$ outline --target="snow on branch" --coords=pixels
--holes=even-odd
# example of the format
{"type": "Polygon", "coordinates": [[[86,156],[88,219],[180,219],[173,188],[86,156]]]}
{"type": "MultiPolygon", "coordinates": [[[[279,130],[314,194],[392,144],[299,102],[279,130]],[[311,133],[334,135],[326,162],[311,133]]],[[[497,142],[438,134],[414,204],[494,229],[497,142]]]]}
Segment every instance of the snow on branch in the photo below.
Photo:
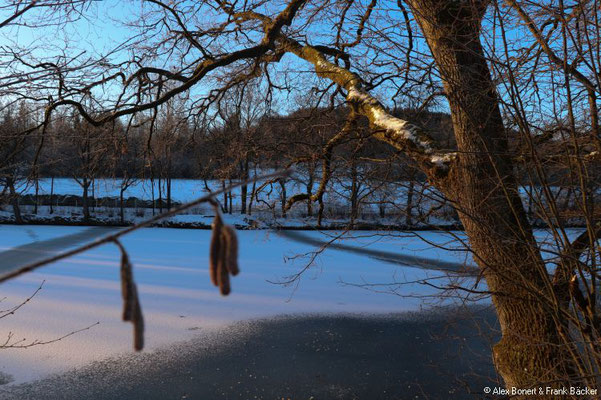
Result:
{"type": "Polygon", "coordinates": [[[323,53],[313,46],[301,44],[297,41],[280,35],[279,40],[281,45],[284,49],[313,64],[318,75],[331,80],[347,90],[347,101],[356,104],[360,113],[367,117],[374,130],[374,136],[379,139],[406,153],[421,165],[424,170],[437,174],[448,172],[450,165],[456,157],[456,152],[443,151],[437,148],[437,143],[429,136],[414,124],[390,114],[383,105],[363,88],[362,82],[359,76],[345,68],[328,61],[323,53]]]}

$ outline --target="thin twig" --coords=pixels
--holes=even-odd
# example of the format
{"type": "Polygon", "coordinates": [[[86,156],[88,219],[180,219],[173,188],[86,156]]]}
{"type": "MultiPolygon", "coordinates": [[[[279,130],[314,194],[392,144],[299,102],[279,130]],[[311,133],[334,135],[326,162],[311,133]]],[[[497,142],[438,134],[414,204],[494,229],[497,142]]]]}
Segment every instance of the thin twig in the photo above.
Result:
{"type": "Polygon", "coordinates": [[[35,291],[35,292],[26,299],[16,306],[10,309],[6,310],[1,310],[0,313],[0,319],[4,318],[10,315],[14,315],[17,310],[18,310],[30,301],[41,291],[43,286],[45,282],[45,280],[44,280],[35,291]]]}
{"type": "Polygon", "coordinates": [[[28,348],[41,345],[45,345],[55,343],[61,341],[66,338],[90,329],[100,324],[99,321],[84,328],[76,330],[57,338],[46,341],[35,340],[29,343],[21,344],[25,342],[25,339],[15,342],[11,344],[10,341],[14,335],[10,332],[8,338],[4,344],[0,344],[0,350],[8,349],[21,348],[28,348]]]}

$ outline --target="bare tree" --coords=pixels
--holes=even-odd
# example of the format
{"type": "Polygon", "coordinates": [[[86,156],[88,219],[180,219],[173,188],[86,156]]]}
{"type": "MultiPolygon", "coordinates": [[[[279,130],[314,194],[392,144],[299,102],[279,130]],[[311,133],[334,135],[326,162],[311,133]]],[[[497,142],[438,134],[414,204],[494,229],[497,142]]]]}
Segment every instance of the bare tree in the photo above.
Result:
{"type": "MultiPolygon", "coordinates": [[[[322,179],[318,192],[289,197],[297,201],[318,201],[322,207],[322,186],[328,184],[332,147],[356,134],[358,123],[370,124],[371,138],[402,152],[456,209],[467,236],[470,248],[496,308],[503,336],[494,348],[494,362],[508,387],[528,388],[543,383],[556,388],[582,382],[598,384],[599,349],[585,345],[596,367],[582,361],[583,344],[599,337],[596,292],[597,239],[601,233],[593,217],[589,162],[599,156],[584,143],[598,143],[599,46],[597,1],[585,1],[569,7],[553,0],[531,14],[523,2],[410,0],[393,3],[341,1],[330,2],[298,0],[279,2],[165,2],[150,0],[136,36],[126,46],[131,62],[107,62],[107,57],[86,66],[81,60],[73,60],[58,71],[77,71],[79,80],[65,80],[53,65],[39,67],[49,76],[41,82],[60,82],[58,93],[46,107],[46,121],[62,106],[74,107],[90,125],[98,126],[125,116],[156,110],[183,92],[191,94],[190,112],[219,114],[214,108],[232,89],[260,76],[266,81],[265,99],[295,90],[316,92],[321,101],[344,105],[349,108],[344,126],[322,146],[322,179]],[[531,114],[563,105],[566,100],[564,116],[568,134],[563,142],[568,172],[582,189],[582,209],[587,230],[574,240],[557,230],[559,239],[553,251],[558,257],[556,269],[549,270],[520,197],[519,165],[524,160],[530,160],[521,168],[540,169],[531,114]],[[442,95],[450,112],[454,137],[453,143],[389,111],[405,98],[421,98],[425,104],[442,95]],[[532,48],[509,47],[506,26],[524,24],[534,39],[532,48]],[[84,102],[84,89],[110,85],[114,90],[95,94],[104,112],[94,112],[84,102]],[[577,111],[586,103],[591,134],[579,139],[577,111]],[[516,126],[527,147],[516,150],[516,126]],[[536,70],[544,53],[548,68],[540,74],[536,70]],[[524,79],[535,95],[517,91],[524,79]],[[553,96],[558,83],[556,76],[561,77],[560,99],[553,96]],[[582,326],[580,342],[574,335],[573,326],[582,326]],[[324,23],[333,23],[332,33],[322,31],[324,23]],[[549,82],[542,97],[538,83],[549,82]],[[537,100],[530,106],[519,102],[527,98],[537,100]],[[530,15],[542,15],[545,21],[538,22],[530,15]],[[578,281],[587,290],[583,296],[578,281]]],[[[542,183],[551,210],[555,199],[549,185],[542,183]]],[[[561,225],[561,215],[548,219],[550,226],[561,225]]],[[[45,84],[39,89],[41,93],[57,92],[45,84]]]]}
{"type": "Polygon", "coordinates": [[[94,127],[82,121],[76,116],[67,135],[69,139],[67,140],[71,147],[74,161],[73,168],[68,171],[72,177],[82,189],[82,205],[84,221],[89,221],[91,217],[90,210],[90,188],[99,174],[108,149],[107,137],[110,126],[106,126],[105,129],[94,127]]]}
{"type": "Polygon", "coordinates": [[[34,125],[31,112],[25,103],[21,103],[18,107],[15,105],[10,105],[4,110],[3,117],[0,127],[0,141],[2,144],[0,156],[2,160],[0,167],[0,180],[4,182],[5,192],[8,188],[8,197],[13,210],[16,224],[21,224],[24,222],[19,203],[19,195],[17,188],[19,182],[24,183],[29,172],[31,163],[30,154],[28,151],[31,147],[33,136],[32,126],[34,125]]]}

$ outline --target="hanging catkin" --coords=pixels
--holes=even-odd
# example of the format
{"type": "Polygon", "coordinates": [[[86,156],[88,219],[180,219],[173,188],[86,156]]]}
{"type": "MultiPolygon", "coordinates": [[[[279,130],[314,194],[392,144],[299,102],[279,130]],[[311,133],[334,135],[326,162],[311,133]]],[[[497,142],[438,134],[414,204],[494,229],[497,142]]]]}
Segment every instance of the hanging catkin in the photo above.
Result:
{"type": "Polygon", "coordinates": [[[223,226],[220,233],[220,240],[221,244],[219,258],[217,266],[217,274],[219,287],[221,294],[225,296],[229,294],[231,290],[230,286],[229,273],[226,265],[226,261],[228,257],[228,251],[223,233],[223,226]]]}
{"type": "Polygon", "coordinates": [[[238,262],[238,242],[235,230],[232,226],[226,225],[223,222],[216,205],[216,214],[212,226],[212,230],[210,246],[209,267],[211,282],[220,289],[221,294],[225,296],[231,292],[230,279],[230,273],[233,277],[239,273],[238,262]]]}
{"type": "Polygon", "coordinates": [[[223,229],[223,233],[224,241],[226,249],[226,255],[225,264],[229,272],[232,276],[236,276],[239,272],[238,261],[238,242],[236,233],[233,227],[229,225],[225,225],[223,229]]]}
{"type": "Polygon", "coordinates": [[[119,248],[121,252],[121,266],[120,271],[123,306],[122,319],[125,321],[132,321],[134,333],[133,335],[134,349],[138,351],[142,350],[144,346],[144,321],[138,294],[138,290],[133,278],[132,265],[124,248],[118,240],[115,240],[115,243],[119,248]]]}
{"type": "Polygon", "coordinates": [[[127,253],[124,251],[122,251],[120,272],[121,278],[121,284],[123,303],[123,308],[122,317],[123,321],[132,321],[132,314],[134,298],[134,286],[132,273],[131,268],[131,264],[128,257],[127,253]]]}
{"type": "Polygon", "coordinates": [[[133,284],[134,301],[132,313],[132,320],[134,332],[134,349],[137,351],[141,351],[144,346],[144,322],[141,307],[138,296],[137,289],[137,285],[133,284]]]}
{"type": "Polygon", "coordinates": [[[215,286],[219,286],[218,279],[218,268],[219,260],[222,249],[222,241],[221,232],[223,224],[220,215],[217,213],[212,224],[212,232],[210,246],[210,251],[209,266],[211,281],[215,286]]]}

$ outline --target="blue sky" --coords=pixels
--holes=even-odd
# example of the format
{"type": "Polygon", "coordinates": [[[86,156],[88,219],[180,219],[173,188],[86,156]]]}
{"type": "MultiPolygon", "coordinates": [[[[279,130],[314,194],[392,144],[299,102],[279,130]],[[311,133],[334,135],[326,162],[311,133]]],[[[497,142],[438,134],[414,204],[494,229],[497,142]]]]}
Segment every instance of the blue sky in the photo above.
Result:
{"type": "MultiPolygon", "coordinates": [[[[123,22],[136,18],[141,12],[144,6],[142,1],[104,0],[92,3],[85,11],[85,16],[74,22],[59,27],[53,26],[42,28],[19,26],[14,26],[0,30],[0,46],[31,48],[38,47],[34,55],[60,54],[60,48],[68,43],[70,51],[64,56],[71,57],[85,51],[84,56],[98,57],[105,54],[130,37],[131,31],[126,27],[122,26],[123,22]]],[[[328,22],[318,22],[313,25],[311,39],[313,44],[317,44],[319,36],[331,32],[328,22]]],[[[307,71],[306,77],[313,77],[311,66],[288,55],[281,64],[292,65],[295,69],[307,71]]],[[[530,35],[512,25],[508,30],[508,39],[511,41],[523,38],[530,42],[530,35]]],[[[400,12],[390,2],[390,9],[387,14],[398,21],[398,27],[394,28],[399,32],[403,32],[403,22],[400,12]]],[[[33,17],[39,18],[43,21],[49,20],[41,13],[37,11],[27,15],[29,21],[33,17]]],[[[493,31],[490,22],[486,22],[483,37],[490,37],[493,31]]],[[[114,57],[111,61],[115,62],[129,60],[129,53],[122,53],[118,58],[114,57]]],[[[427,52],[424,41],[417,38],[415,47],[427,52]]],[[[284,105],[292,103],[283,94],[280,103],[284,105]]],[[[206,86],[200,86],[194,89],[195,93],[206,91],[206,86]]],[[[283,70],[283,65],[278,65],[276,69],[283,70]]],[[[443,101],[440,110],[446,109],[443,101]]],[[[415,32],[419,38],[419,31],[415,32]]],[[[387,5],[384,1],[383,7],[387,5]]]]}

